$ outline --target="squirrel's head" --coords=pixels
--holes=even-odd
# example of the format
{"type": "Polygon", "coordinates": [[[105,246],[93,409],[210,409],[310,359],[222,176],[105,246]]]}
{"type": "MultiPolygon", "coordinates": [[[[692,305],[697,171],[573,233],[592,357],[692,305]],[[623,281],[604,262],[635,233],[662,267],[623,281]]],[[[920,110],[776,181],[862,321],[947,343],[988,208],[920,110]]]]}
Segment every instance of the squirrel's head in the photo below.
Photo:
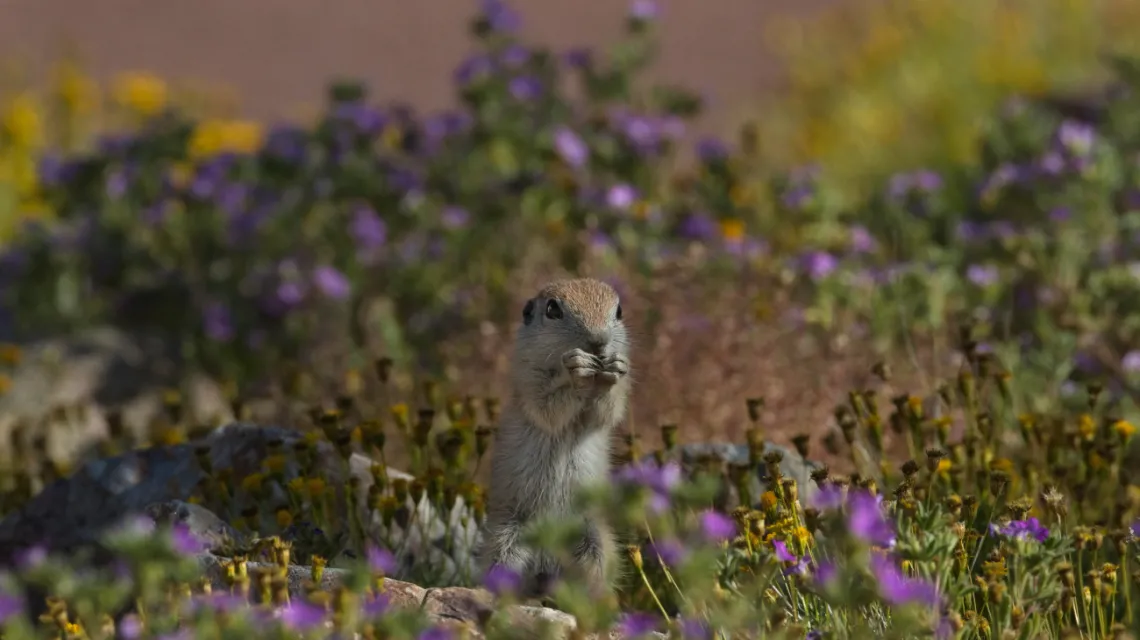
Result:
{"type": "Polygon", "coordinates": [[[560,356],[562,352],[576,348],[601,356],[617,353],[627,354],[628,342],[619,296],[612,286],[594,279],[583,278],[555,281],[546,285],[524,305],[518,339],[519,348],[543,358],[560,356]]]}

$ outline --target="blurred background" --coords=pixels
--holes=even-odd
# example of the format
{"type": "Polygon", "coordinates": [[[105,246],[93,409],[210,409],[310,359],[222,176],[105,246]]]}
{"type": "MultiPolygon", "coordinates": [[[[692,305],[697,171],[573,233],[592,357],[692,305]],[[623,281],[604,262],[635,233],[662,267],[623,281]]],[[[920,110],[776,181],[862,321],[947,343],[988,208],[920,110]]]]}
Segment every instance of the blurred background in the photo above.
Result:
{"type": "MultiPolygon", "coordinates": [[[[217,90],[230,89],[245,114],[260,117],[293,117],[319,106],[319,97],[330,77],[347,76],[365,80],[379,101],[401,100],[429,110],[454,104],[452,72],[474,48],[464,24],[480,4],[472,0],[440,0],[431,4],[347,1],[324,4],[286,0],[240,3],[211,0],[189,4],[114,0],[96,5],[66,0],[5,0],[0,35],[0,56],[43,78],[69,45],[83,53],[89,73],[105,80],[117,72],[146,68],[165,78],[192,81],[217,90]]],[[[699,3],[673,1],[660,2],[664,18],[660,25],[661,55],[649,76],[687,84],[713,99],[703,127],[722,127],[752,100],[779,83],[782,68],[764,32],[788,19],[816,14],[823,8],[850,0],[766,1],[711,0],[699,3]]],[[[557,49],[611,44],[620,38],[627,5],[618,1],[551,2],[524,0],[513,4],[526,17],[521,33],[557,49]]]]}

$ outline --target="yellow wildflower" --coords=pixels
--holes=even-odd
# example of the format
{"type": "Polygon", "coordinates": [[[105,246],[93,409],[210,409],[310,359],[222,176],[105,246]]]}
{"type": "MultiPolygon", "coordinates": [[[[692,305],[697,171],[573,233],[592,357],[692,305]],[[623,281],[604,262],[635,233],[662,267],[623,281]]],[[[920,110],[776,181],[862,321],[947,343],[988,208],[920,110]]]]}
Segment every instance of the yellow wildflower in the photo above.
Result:
{"type": "Polygon", "coordinates": [[[732,242],[737,242],[742,241],[745,235],[745,226],[742,220],[736,219],[721,220],[720,224],[722,237],[726,240],[732,242]]]}
{"type": "Polygon", "coordinates": [[[208,120],[199,124],[195,129],[188,144],[188,154],[190,158],[199,159],[225,152],[244,153],[253,153],[261,146],[264,136],[264,127],[256,121],[236,120],[208,120]]]}
{"type": "Polygon", "coordinates": [[[182,187],[188,184],[193,174],[193,167],[190,163],[184,162],[179,162],[171,165],[167,175],[172,185],[176,187],[182,187]]]}
{"type": "Polygon", "coordinates": [[[303,476],[299,476],[294,478],[287,483],[287,486],[290,492],[300,496],[305,490],[308,480],[303,476]]]}
{"type": "Polygon", "coordinates": [[[393,417],[401,427],[407,423],[409,415],[409,406],[405,403],[397,403],[391,407],[391,413],[393,417]]]}
{"type": "Polygon", "coordinates": [[[283,507],[276,510],[276,520],[279,527],[283,529],[287,528],[293,524],[293,516],[289,509],[283,507]]]}
{"type": "Polygon", "coordinates": [[[43,142],[44,126],[39,104],[31,93],[26,92],[16,96],[11,102],[0,118],[0,131],[6,139],[7,146],[17,149],[30,149],[38,147],[43,142]]]}
{"type": "Polygon", "coordinates": [[[5,395],[11,389],[12,383],[11,377],[5,374],[0,374],[0,396],[5,395]]]}
{"type": "Polygon", "coordinates": [[[1136,433],[1136,427],[1126,420],[1121,419],[1114,422],[1112,426],[1113,430],[1123,439],[1127,441],[1136,433]]]}
{"type": "Polygon", "coordinates": [[[1085,413],[1080,416],[1078,427],[1078,430],[1082,438],[1087,439],[1091,439],[1095,433],[1095,423],[1091,415],[1085,413]]]}
{"type": "Polygon", "coordinates": [[[326,490],[326,482],[321,478],[310,478],[307,483],[307,487],[310,497],[317,498],[323,496],[326,490]]]}
{"type": "Polygon", "coordinates": [[[15,366],[20,363],[22,354],[20,347],[14,344],[0,344],[0,365],[15,366]]]}
{"type": "Polygon", "coordinates": [[[937,465],[936,472],[940,474],[944,474],[949,472],[952,466],[952,462],[948,459],[944,458],[939,460],[937,465]]]}
{"type": "Polygon", "coordinates": [[[754,195],[753,189],[747,184],[740,183],[733,186],[730,190],[730,198],[733,204],[738,207],[745,207],[752,203],[754,195]]]}
{"type": "Polygon", "coordinates": [[[151,116],[161,111],[166,106],[168,99],[168,90],[165,82],[153,74],[142,72],[131,72],[118,75],[114,83],[113,94],[116,101],[124,107],[137,114],[144,116],[151,116]]]}
{"type": "Polygon", "coordinates": [[[279,474],[283,472],[287,463],[287,459],[285,455],[281,454],[277,454],[268,457],[264,460],[263,465],[268,472],[272,474],[279,474]]]}
{"type": "Polygon", "coordinates": [[[361,392],[363,385],[363,379],[360,372],[355,369],[350,369],[345,374],[345,391],[351,395],[355,395],[361,392]]]}
{"type": "Polygon", "coordinates": [[[381,135],[381,140],[384,147],[390,149],[397,149],[402,145],[404,137],[404,132],[398,124],[393,123],[385,127],[381,135]]]}
{"type": "Polygon", "coordinates": [[[253,473],[242,479],[241,486],[246,493],[257,494],[261,491],[264,477],[259,473],[253,473]]]}
{"type": "Polygon", "coordinates": [[[774,508],[777,503],[777,497],[773,491],[766,491],[761,495],[760,504],[763,511],[768,511],[774,508]]]}
{"type": "Polygon", "coordinates": [[[91,111],[97,102],[98,88],[95,82],[83,74],[75,63],[71,61],[67,61],[58,68],[56,75],[56,93],[66,109],[73,114],[82,114],[91,111]]]}

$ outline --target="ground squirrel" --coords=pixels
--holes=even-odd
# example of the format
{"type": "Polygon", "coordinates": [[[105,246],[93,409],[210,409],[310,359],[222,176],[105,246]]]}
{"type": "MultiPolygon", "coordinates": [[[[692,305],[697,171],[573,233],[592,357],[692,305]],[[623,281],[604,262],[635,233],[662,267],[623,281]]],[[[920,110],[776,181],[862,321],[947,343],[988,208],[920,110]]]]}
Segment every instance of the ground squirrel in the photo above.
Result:
{"type": "MultiPolygon", "coordinates": [[[[522,530],[538,516],[575,516],[574,494],[583,484],[608,482],[612,433],[625,416],[629,391],[629,344],[618,293],[609,285],[593,279],[571,279],[549,283],[525,304],[512,358],[511,399],[502,413],[494,443],[486,522],[478,560],[485,571],[498,563],[523,576],[526,596],[543,596],[563,569],[552,555],[526,547],[522,530]]],[[[611,532],[604,522],[586,518],[584,536],[573,554],[590,588],[600,594],[610,592],[617,549],[611,532]]]]}

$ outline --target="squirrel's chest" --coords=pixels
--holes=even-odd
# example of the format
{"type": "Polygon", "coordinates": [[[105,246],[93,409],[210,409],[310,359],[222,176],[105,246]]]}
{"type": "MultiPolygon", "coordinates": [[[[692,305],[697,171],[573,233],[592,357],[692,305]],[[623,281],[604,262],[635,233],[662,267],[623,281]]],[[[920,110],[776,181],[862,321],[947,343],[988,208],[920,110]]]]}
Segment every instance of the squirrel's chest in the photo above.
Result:
{"type": "Polygon", "coordinates": [[[605,479],[609,470],[610,444],[610,433],[599,432],[587,435],[557,454],[551,469],[556,477],[551,479],[558,484],[579,484],[585,482],[600,481],[605,479]]]}

